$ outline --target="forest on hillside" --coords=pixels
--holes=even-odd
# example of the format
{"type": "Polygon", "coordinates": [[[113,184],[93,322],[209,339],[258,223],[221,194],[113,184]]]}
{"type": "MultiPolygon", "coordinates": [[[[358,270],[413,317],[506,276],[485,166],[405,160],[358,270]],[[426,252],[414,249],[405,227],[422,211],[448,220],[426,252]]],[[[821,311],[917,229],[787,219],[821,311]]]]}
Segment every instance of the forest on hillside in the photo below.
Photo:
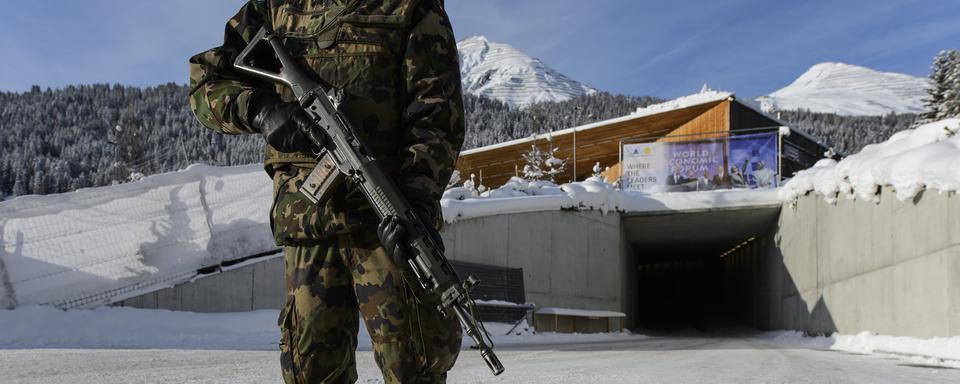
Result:
{"type": "MultiPolygon", "coordinates": [[[[186,102],[187,86],[167,84],[145,88],[114,85],[94,85],[72,86],[57,90],[35,88],[23,93],[0,93],[0,144],[5,150],[0,153],[0,199],[18,195],[58,193],[88,187],[127,182],[149,174],[179,170],[191,164],[236,165],[256,163],[262,160],[262,139],[255,135],[233,136],[219,135],[197,123],[186,102]]],[[[465,97],[467,131],[464,148],[472,148],[629,114],[638,107],[661,101],[652,97],[636,97],[599,93],[562,102],[536,104],[523,109],[515,109],[497,101],[470,95],[465,97]]],[[[913,115],[891,115],[876,117],[849,117],[800,111],[780,113],[785,122],[817,137],[841,153],[853,153],[867,144],[884,140],[894,132],[908,128],[917,118],[913,115]]]]}
{"type": "Polygon", "coordinates": [[[832,148],[837,154],[846,155],[857,153],[866,145],[884,141],[897,132],[913,127],[917,122],[919,117],[915,114],[897,114],[893,113],[881,116],[845,116],[829,113],[820,113],[805,111],[784,111],[778,112],[780,119],[789,126],[811,135],[819,140],[826,146],[832,148]]]}
{"type": "MultiPolygon", "coordinates": [[[[167,84],[162,86],[143,88],[114,85],[94,85],[72,86],[57,90],[35,88],[23,93],[0,93],[0,144],[5,150],[0,153],[0,199],[18,195],[58,193],[85,187],[100,186],[131,181],[146,175],[182,169],[191,164],[236,165],[262,162],[262,139],[256,135],[229,136],[218,134],[201,126],[195,119],[186,103],[188,90],[185,85],[167,84]]],[[[512,109],[503,103],[470,95],[464,97],[467,114],[465,149],[526,136],[539,132],[625,115],[639,107],[659,100],[654,98],[619,96],[602,93],[563,102],[535,105],[523,110],[512,109]]]]}

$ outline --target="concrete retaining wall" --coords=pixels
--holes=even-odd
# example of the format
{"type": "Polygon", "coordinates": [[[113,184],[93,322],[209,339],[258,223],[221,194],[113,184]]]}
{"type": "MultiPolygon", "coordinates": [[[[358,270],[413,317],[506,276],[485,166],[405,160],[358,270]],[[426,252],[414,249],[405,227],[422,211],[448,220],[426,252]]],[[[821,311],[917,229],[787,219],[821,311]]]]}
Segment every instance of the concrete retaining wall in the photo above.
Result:
{"type": "Polygon", "coordinates": [[[523,269],[526,299],[540,307],[559,307],[585,309],[623,310],[622,286],[621,247],[620,214],[614,213],[602,214],[598,212],[544,211],[539,212],[498,215],[460,221],[446,227],[442,233],[450,258],[454,260],[523,269]]]}
{"type": "Polygon", "coordinates": [[[248,265],[198,279],[194,282],[183,283],[171,288],[164,289],[122,301],[118,305],[142,308],[200,312],[234,312],[264,309],[280,309],[285,302],[284,266],[282,258],[273,258],[266,261],[248,265]]]}
{"type": "MultiPolygon", "coordinates": [[[[542,212],[501,215],[465,220],[446,226],[442,232],[449,259],[506,267],[523,268],[527,301],[543,306],[591,309],[622,310],[621,246],[620,217],[615,213],[605,215],[595,212],[546,211],[542,212]]],[[[285,297],[282,257],[202,278],[196,281],[122,301],[120,305],[136,307],[205,312],[227,312],[269,308],[280,309],[285,297]]]]}
{"type": "Polygon", "coordinates": [[[795,207],[786,206],[782,209],[775,238],[776,246],[768,257],[783,262],[778,303],[771,303],[770,311],[779,317],[773,324],[780,328],[804,330],[815,333],[837,332],[851,334],[866,330],[883,334],[922,337],[960,335],[960,196],[927,191],[908,202],[900,202],[890,188],[883,188],[880,203],[849,200],[842,197],[835,206],[812,194],[802,197],[795,207]]]}

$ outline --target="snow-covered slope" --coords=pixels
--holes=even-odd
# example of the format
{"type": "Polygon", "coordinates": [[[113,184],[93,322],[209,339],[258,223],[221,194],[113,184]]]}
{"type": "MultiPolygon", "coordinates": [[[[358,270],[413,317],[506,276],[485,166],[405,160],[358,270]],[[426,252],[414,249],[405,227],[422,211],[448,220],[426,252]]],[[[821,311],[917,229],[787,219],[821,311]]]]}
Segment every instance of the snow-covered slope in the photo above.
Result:
{"type": "Polygon", "coordinates": [[[275,250],[268,214],[272,199],[272,183],[260,165],[225,167],[194,165],[182,171],[150,176],[133,183],[78,190],[74,192],[41,196],[22,196],[0,203],[0,305],[0,309],[19,305],[48,304],[65,308],[94,307],[186,281],[198,276],[198,269],[218,265],[222,262],[275,250]]]}
{"type": "Polygon", "coordinates": [[[539,102],[561,101],[587,94],[594,94],[596,90],[569,78],[546,65],[538,59],[529,56],[510,45],[492,42],[481,36],[473,36],[457,43],[461,59],[461,72],[464,91],[476,95],[496,99],[511,105],[520,107],[539,102]]]}
{"type": "Polygon", "coordinates": [[[791,84],[766,96],[757,99],[765,111],[807,109],[815,112],[834,113],[842,115],[882,115],[890,112],[903,113],[918,113],[923,111],[922,101],[927,83],[926,79],[898,73],[882,72],[859,66],[834,62],[827,62],[814,65],[791,84]]]}

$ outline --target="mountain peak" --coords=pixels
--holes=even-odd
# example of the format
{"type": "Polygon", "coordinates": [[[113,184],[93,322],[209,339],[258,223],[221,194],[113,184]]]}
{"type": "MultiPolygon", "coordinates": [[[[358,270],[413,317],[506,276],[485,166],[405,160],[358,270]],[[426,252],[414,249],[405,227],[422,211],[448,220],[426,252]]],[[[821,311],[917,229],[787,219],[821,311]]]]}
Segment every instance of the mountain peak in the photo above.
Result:
{"type": "Polygon", "coordinates": [[[768,95],[757,99],[765,111],[806,109],[814,112],[833,113],[844,115],[880,115],[892,112],[899,113],[918,113],[924,111],[922,101],[928,83],[925,79],[900,73],[883,72],[857,65],[840,62],[823,62],[812,66],[789,85],[768,95]]]}
{"type": "Polygon", "coordinates": [[[578,82],[549,67],[540,60],[532,57],[507,44],[492,42],[483,36],[473,36],[458,42],[458,49],[460,53],[461,75],[465,92],[502,101],[512,106],[521,107],[540,102],[562,101],[579,96],[596,93],[595,89],[578,82]]]}

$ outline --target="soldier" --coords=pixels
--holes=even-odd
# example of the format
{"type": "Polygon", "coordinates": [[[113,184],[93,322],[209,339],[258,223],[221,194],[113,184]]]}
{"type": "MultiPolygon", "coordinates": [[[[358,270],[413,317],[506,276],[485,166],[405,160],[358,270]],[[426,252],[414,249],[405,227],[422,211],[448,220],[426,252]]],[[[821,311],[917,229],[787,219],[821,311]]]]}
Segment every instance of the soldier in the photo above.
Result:
{"type": "Polygon", "coordinates": [[[346,183],[322,206],[311,204],[297,189],[315,163],[311,146],[299,130],[309,119],[294,101],[290,89],[244,78],[232,66],[232,62],[262,25],[270,27],[302,66],[320,79],[343,91],[340,110],[350,119],[357,133],[397,181],[417,212],[440,224],[438,200],[451,175],[463,140],[464,117],[456,42],[441,0],[256,0],[248,2],[227,24],[223,45],[190,58],[190,105],[201,124],[224,134],[261,133],[266,140],[265,169],[275,182],[271,222],[275,240],[285,251],[287,301],[278,321],[281,328],[281,365],[285,383],[340,383],[356,381],[355,353],[360,313],[371,336],[376,361],[387,383],[443,383],[458,354],[462,335],[458,322],[453,316],[443,317],[435,308],[438,298],[413,299],[420,286],[407,283],[409,268],[398,267],[406,252],[403,227],[390,218],[380,223],[360,192],[346,183]]]}

